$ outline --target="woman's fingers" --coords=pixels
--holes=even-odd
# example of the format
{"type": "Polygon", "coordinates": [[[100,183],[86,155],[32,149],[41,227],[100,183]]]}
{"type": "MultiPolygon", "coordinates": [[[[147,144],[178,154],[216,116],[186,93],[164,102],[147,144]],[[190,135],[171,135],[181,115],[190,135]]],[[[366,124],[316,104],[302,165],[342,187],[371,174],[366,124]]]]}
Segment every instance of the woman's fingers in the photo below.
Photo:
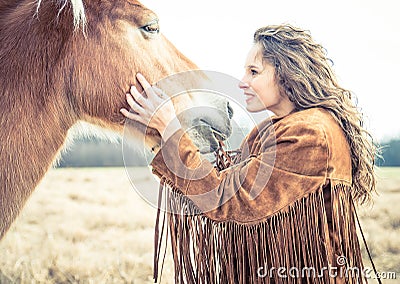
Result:
{"type": "Polygon", "coordinates": [[[164,100],[165,100],[167,96],[166,95],[163,91],[163,90],[155,86],[153,86],[153,89],[155,93],[157,96],[158,97],[164,100]]]}
{"type": "Polygon", "coordinates": [[[137,79],[145,91],[143,94],[138,91],[135,86],[131,86],[130,90],[126,97],[127,102],[131,108],[131,112],[124,108],[119,111],[126,117],[158,130],[162,132],[165,127],[176,115],[172,102],[167,101],[169,98],[160,88],[151,86],[149,82],[141,74],[137,74],[137,79]],[[163,111],[160,111],[161,107],[163,111]]]}
{"type": "Polygon", "coordinates": [[[139,115],[135,113],[129,112],[127,109],[123,108],[119,110],[121,111],[120,112],[126,117],[132,120],[134,120],[143,124],[144,124],[148,123],[139,115]]]}
{"type": "Polygon", "coordinates": [[[135,99],[134,99],[132,94],[126,94],[126,99],[128,103],[132,110],[139,114],[143,112],[143,106],[142,102],[135,97],[135,99]]]}
{"type": "Polygon", "coordinates": [[[148,97],[153,96],[153,97],[156,96],[156,95],[151,85],[142,74],[138,73],[137,73],[136,77],[146,93],[148,97]]]}
{"type": "MultiPolygon", "coordinates": [[[[146,105],[146,98],[137,90],[135,86],[131,86],[130,90],[130,94],[139,105],[143,107],[146,105]]],[[[128,100],[130,96],[126,98],[128,100]]],[[[127,102],[131,105],[129,102],[129,101],[127,102]]]]}

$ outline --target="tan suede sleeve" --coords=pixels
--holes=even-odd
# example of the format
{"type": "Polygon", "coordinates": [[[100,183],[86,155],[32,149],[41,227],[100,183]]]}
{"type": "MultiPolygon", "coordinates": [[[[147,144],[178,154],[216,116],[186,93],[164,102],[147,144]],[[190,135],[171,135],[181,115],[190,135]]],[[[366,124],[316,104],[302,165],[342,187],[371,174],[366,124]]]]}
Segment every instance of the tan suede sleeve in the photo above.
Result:
{"type": "Polygon", "coordinates": [[[198,149],[187,134],[182,130],[175,132],[165,143],[152,161],[153,172],[160,177],[164,177],[189,198],[210,218],[216,220],[234,220],[238,222],[249,223],[266,217],[287,206],[309,192],[317,189],[325,183],[329,150],[326,141],[324,131],[316,126],[301,122],[295,122],[294,125],[278,124],[274,129],[273,134],[266,134],[260,138],[257,152],[253,153],[228,169],[218,172],[209,161],[202,159],[198,149]]]}

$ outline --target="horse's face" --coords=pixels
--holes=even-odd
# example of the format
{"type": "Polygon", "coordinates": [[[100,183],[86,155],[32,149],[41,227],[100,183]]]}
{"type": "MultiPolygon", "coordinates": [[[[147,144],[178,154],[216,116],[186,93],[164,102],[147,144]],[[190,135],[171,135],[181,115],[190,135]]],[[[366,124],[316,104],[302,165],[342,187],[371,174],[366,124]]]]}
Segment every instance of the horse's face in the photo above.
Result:
{"type": "MultiPolygon", "coordinates": [[[[135,78],[135,74],[140,71],[150,82],[155,83],[168,76],[190,70],[197,69],[196,65],[179,52],[163,35],[160,31],[159,21],[156,14],[137,1],[129,0],[111,0],[103,1],[87,0],[84,4],[87,23],[84,36],[82,32],[76,32],[72,35],[67,71],[72,73],[72,101],[78,102],[76,111],[79,117],[90,122],[110,128],[121,130],[124,118],[118,110],[122,107],[126,107],[125,94],[133,83],[140,89],[135,78]]],[[[195,96],[189,92],[177,96],[173,100],[177,109],[181,114],[180,119],[183,127],[191,129],[190,134],[201,149],[211,141],[212,148],[216,146],[214,133],[213,129],[226,135],[230,134],[230,118],[231,110],[227,102],[224,98],[205,95],[199,100],[200,93],[195,96]],[[206,113],[199,111],[192,112],[183,110],[206,104],[210,107],[206,113]]],[[[197,86],[199,81],[205,78],[197,74],[188,76],[185,80],[170,80],[162,85],[169,95],[173,95],[184,86],[187,90],[197,86]]],[[[153,138],[159,134],[154,130],[149,130],[147,134],[153,144],[153,138]]],[[[134,128],[143,131],[144,127],[138,124],[134,124],[134,128]]]]}

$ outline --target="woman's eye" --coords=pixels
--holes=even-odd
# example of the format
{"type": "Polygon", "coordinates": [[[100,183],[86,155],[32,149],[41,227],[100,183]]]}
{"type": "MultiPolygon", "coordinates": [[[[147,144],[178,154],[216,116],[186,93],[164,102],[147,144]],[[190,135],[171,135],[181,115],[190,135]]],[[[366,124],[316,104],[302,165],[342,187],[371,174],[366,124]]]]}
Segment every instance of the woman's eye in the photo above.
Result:
{"type": "Polygon", "coordinates": [[[253,76],[258,74],[258,72],[256,70],[252,69],[250,71],[253,76]]]}

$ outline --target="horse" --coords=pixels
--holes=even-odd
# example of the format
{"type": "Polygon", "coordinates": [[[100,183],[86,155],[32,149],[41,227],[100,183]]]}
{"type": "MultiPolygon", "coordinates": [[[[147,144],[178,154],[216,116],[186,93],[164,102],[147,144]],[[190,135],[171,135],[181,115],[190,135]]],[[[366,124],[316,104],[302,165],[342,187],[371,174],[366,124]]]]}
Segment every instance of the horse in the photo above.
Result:
{"type": "MultiPolygon", "coordinates": [[[[123,133],[125,119],[118,110],[128,106],[124,97],[132,84],[142,91],[134,76],[138,71],[152,83],[172,75],[199,68],[179,51],[160,31],[159,19],[155,13],[136,0],[37,0],[0,0],[0,107],[2,111],[0,115],[0,139],[1,143],[0,162],[0,239],[3,237],[44,175],[53,165],[61,151],[66,145],[71,129],[81,121],[118,133],[123,133]]],[[[215,132],[229,136],[232,109],[225,98],[202,99],[218,111],[219,123],[215,119],[217,112],[191,114],[187,112],[181,116],[183,127],[190,128],[200,121],[208,125],[193,135],[199,144],[216,139],[215,132]]],[[[140,140],[145,138],[147,148],[160,141],[159,132],[134,122],[131,127],[140,140]]],[[[177,109],[200,104],[189,91],[183,95],[172,98],[177,109]]],[[[184,82],[186,90],[190,90],[190,83],[184,82]]],[[[175,80],[174,84],[184,84],[175,80]]]]}

